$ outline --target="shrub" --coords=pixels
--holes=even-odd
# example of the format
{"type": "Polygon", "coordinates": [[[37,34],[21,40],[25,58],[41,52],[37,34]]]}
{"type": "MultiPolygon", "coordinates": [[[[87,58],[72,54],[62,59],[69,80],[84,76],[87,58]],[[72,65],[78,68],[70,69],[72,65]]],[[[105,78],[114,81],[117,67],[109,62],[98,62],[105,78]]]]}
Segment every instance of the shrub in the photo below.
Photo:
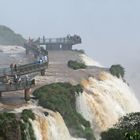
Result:
{"type": "Polygon", "coordinates": [[[7,140],[13,138],[13,139],[15,138],[16,139],[20,137],[21,135],[22,140],[26,140],[28,139],[27,136],[27,131],[28,133],[29,138],[30,136],[30,140],[36,140],[34,135],[34,131],[33,131],[31,123],[29,122],[29,118],[31,119],[35,119],[35,117],[31,110],[23,110],[22,114],[21,112],[21,118],[18,113],[18,115],[17,115],[13,113],[5,113],[7,112],[0,113],[0,140],[7,140]],[[21,119],[23,120],[20,120],[21,119]]]}
{"type": "Polygon", "coordinates": [[[80,69],[85,69],[87,66],[83,63],[82,63],[75,61],[71,60],[69,61],[68,62],[68,67],[69,67],[75,70],[80,69]]]}
{"type": "Polygon", "coordinates": [[[85,54],[85,51],[82,49],[78,50],[80,49],[73,49],[73,51],[78,52],[84,54],[85,54]]]}
{"type": "Polygon", "coordinates": [[[0,113],[0,139],[3,140],[8,139],[10,135],[11,137],[14,136],[16,133],[17,135],[18,122],[15,115],[16,114],[10,113],[2,112],[4,113],[0,113]]]}
{"type": "Polygon", "coordinates": [[[29,118],[33,120],[35,119],[35,116],[33,112],[31,111],[33,110],[31,110],[26,109],[22,111],[21,116],[22,119],[27,122],[29,119],[29,118]]]}
{"type": "Polygon", "coordinates": [[[35,135],[34,137],[34,132],[31,124],[29,120],[30,119],[34,120],[35,118],[35,116],[33,112],[31,111],[33,110],[24,109],[26,110],[23,110],[21,114],[21,119],[24,120],[20,122],[21,133],[22,139],[23,140],[27,140],[28,138],[26,137],[30,137],[30,140],[36,140],[35,135]],[[29,135],[26,134],[27,132],[28,134],[29,135]]]}
{"type": "Polygon", "coordinates": [[[115,127],[111,128],[108,130],[104,132],[103,131],[101,135],[102,139],[103,140],[119,140],[117,139],[121,140],[140,140],[140,112],[136,113],[132,113],[128,114],[125,116],[120,118],[117,124],[113,126],[115,127]],[[131,136],[131,139],[130,138],[131,136]]]}
{"type": "Polygon", "coordinates": [[[112,65],[110,69],[109,69],[112,75],[113,75],[119,78],[121,76],[123,79],[125,72],[124,68],[120,65],[112,65]]]}

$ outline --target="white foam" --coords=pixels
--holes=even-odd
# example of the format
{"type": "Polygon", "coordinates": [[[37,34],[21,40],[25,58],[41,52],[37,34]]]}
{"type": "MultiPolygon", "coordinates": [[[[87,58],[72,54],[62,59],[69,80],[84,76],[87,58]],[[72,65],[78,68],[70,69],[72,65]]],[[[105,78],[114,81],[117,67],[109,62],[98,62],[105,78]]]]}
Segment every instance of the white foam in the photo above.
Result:
{"type": "Polygon", "coordinates": [[[81,54],[80,56],[84,63],[88,66],[92,66],[103,67],[100,63],[95,61],[91,58],[84,54],[81,54]]]}
{"type": "Polygon", "coordinates": [[[25,51],[25,50],[26,49],[21,46],[13,46],[7,45],[9,46],[0,45],[0,50],[4,53],[13,54],[17,53],[21,53],[25,51]]]}

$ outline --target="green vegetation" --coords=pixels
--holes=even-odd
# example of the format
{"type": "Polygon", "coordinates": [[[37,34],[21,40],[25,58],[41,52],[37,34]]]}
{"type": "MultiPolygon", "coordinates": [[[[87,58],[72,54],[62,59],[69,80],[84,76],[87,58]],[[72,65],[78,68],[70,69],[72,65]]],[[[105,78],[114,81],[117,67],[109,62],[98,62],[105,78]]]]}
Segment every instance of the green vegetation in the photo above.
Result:
{"type": "Polygon", "coordinates": [[[18,120],[16,118],[15,114],[11,113],[7,113],[3,112],[5,113],[0,113],[0,139],[2,140],[4,140],[9,139],[7,138],[14,136],[12,137],[16,137],[18,134],[17,135],[18,131],[18,120]]]}
{"type": "Polygon", "coordinates": [[[117,65],[112,65],[110,69],[109,69],[112,75],[116,76],[116,77],[120,78],[120,75],[123,79],[125,72],[124,68],[120,65],[119,64],[117,65]]]}
{"type": "Polygon", "coordinates": [[[35,135],[34,137],[34,132],[31,124],[29,120],[30,119],[34,120],[35,118],[35,117],[34,113],[30,110],[24,109],[26,110],[23,110],[21,114],[21,119],[24,120],[20,122],[21,133],[22,139],[23,140],[29,140],[27,139],[32,140],[36,140],[35,135]]]}
{"type": "Polygon", "coordinates": [[[91,127],[90,128],[90,123],[83,118],[76,110],[76,103],[75,105],[76,99],[76,94],[83,91],[81,85],[72,86],[70,83],[55,83],[48,85],[44,86],[37,90],[33,93],[36,98],[39,99],[39,104],[44,107],[50,109],[54,111],[57,111],[62,115],[67,126],[68,127],[71,134],[72,135],[76,137],[83,137],[88,139],[86,140],[94,140],[94,138],[91,127]]]}
{"type": "Polygon", "coordinates": [[[25,41],[25,39],[19,34],[17,34],[13,31],[7,27],[2,25],[0,25],[0,45],[23,45],[25,41]]]}
{"type": "Polygon", "coordinates": [[[35,118],[35,116],[33,112],[31,111],[33,110],[24,109],[26,110],[23,110],[21,114],[21,118],[26,122],[30,119],[34,120],[35,118]]]}
{"type": "Polygon", "coordinates": [[[114,127],[109,129],[108,131],[104,132],[101,134],[102,140],[140,140],[140,112],[136,113],[132,113],[125,116],[119,119],[119,122],[115,125],[114,126],[114,127]]]}
{"type": "Polygon", "coordinates": [[[75,70],[80,69],[85,69],[87,66],[83,63],[71,60],[69,61],[68,62],[68,67],[69,67],[75,70]]]}
{"type": "Polygon", "coordinates": [[[85,54],[85,51],[82,49],[73,49],[73,51],[78,52],[84,54],[85,54]]]}
{"type": "Polygon", "coordinates": [[[13,137],[16,140],[18,140],[20,138],[23,140],[27,140],[29,138],[31,140],[36,140],[34,136],[34,134],[31,123],[30,124],[29,119],[35,119],[35,117],[31,110],[23,110],[22,114],[21,112],[21,117],[19,114],[9,113],[5,113],[7,112],[0,113],[0,140],[13,140],[13,137]]]}

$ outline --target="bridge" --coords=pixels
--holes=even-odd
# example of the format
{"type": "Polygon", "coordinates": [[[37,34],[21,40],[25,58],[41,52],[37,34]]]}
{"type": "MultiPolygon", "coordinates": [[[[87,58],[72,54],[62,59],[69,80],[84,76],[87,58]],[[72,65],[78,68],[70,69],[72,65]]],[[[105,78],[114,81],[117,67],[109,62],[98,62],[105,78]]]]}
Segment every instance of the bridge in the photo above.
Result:
{"type": "Polygon", "coordinates": [[[43,38],[40,38],[40,37],[37,39],[33,40],[29,39],[29,42],[31,42],[27,44],[32,44],[37,45],[41,47],[43,46],[44,47],[45,45],[47,51],[48,50],[72,50],[72,46],[78,44],[80,44],[82,42],[81,37],[77,35],[72,35],[74,36],[67,35],[66,37],[60,38],[46,38],[44,35],[43,38]]]}
{"type": "MultiPolygon", "coordinates": [[[[48,60],[41,60],[41,61],[36,59],[36,57],[35,57],[34,62],[23,65],[11,66],[10,68],[10,66],[6,68],[1,68],[0,71],[0,97],[1,97],[3,92],[6,92],[20,90],[24,90],[25,100],[28,100],[30,95],[30,90],[34,85],[35,87],[35,81],[34,77],[36,74],[31,76],[30,74],[36,73],[40,72],[43,77],[45,75],[45,71],[48,67],[48,60]]],[[[45,49],[41,48],[41,49],[36,46],[31,46],[29,50],[36,56],[37,55],[38,57],[42,57],[41,59],[46,56],[48,58],[48,53],[46,53],[47,51],[45,49]]],[[[26,51],[27,53],[27,50],[26,51]]]]}

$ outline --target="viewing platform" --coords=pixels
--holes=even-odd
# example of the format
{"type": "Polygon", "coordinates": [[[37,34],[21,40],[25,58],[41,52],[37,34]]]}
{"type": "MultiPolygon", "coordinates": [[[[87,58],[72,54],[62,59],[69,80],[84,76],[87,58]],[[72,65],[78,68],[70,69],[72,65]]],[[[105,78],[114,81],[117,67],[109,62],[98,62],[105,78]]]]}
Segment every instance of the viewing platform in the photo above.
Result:
{"type": "MultiPolygon", "coordinates": [[[[33,62],[31,63],[23,64],[25,65],[11,64],[9,67],[5,68],[0,68],[0,97],[1,97],[3,92],[7,92],[20,90],[24,90],[24,94],[25,100],[29,100],[30,96],[31,88],[35,86],[35,81],[34,77],[36,74],[34,73],[41,73],[41,76],[43,76],[45,75],[45,71],[48,67],[49,60],[48,57],[48,53],[45,49],[37,47],[38,46],[29,43],[25,44],[28,46],[28,51],[29,51],[35,56],[33,62]]],[[[26,50],[26,55],[27,53],[27,48],[26,50]]]]}
{"type": "Polygon", "coordinates": [[[0,78],[5,76],[5,75],[9,76],[13,76],[15,74],[19,75],[23,75],[32,73],[37,72],[41,72],[42,77],[43,75],[43,71],[48,68],[48,62],[38,63],[40,62],[36,61],[35,62],[28,64],[22,65],[18,65],[15,71],[14,67],[12,70],[9,65],[9,68],[1,68],[0,71],[0,78]]]}
{"type": "Polygon", "coordinates": [[[40,37],[37,39],[31,40],[30,38],[28,44],[34,44],[31,46],[36,45],[39,47],[45,47],[47,51],[48,50],[72,50],[72,46],[77,44],[81,44],[82,41],[80,36],[76,35],[72,36],[68,35],[66,37],[60,38],[46,38],[44,35],[43,38],[40,38],[40,37]]]}

